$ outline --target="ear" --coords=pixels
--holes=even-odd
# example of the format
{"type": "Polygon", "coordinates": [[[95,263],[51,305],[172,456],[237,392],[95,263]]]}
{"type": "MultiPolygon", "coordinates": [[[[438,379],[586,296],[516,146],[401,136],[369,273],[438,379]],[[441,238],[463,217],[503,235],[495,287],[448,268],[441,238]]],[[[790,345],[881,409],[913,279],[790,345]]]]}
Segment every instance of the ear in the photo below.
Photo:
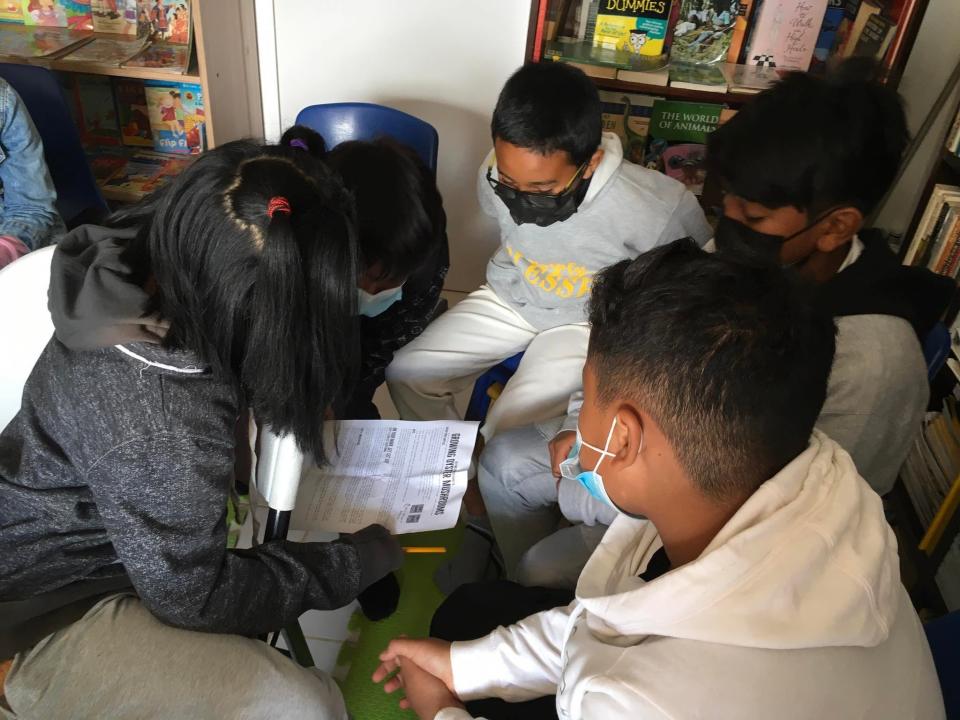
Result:
{"type": "Polygon", "coordinates": [[[617,423],[611,443],[615,457],[611,459],[611,463],[619,470],[632,466],[637,460],[643,446],[644,423],[643,418],[638,409],[628,404],[624,404],[617,410],[617,423]]]}
{"type": "Polygon", "coordinates": [[[602,147],[598,147],[592,156],[583,175],[584,179],[591,177],[604,156],[604,151],[602,147]]]}
{"type": "Polygon", "coordinates": [[[863,225],[864,217],[859,209],[852,207],[843,207],[831,212],[822,222],[823,229],[817,239],[816,246],[817,250],[823,253],[830,253],[850,241],[863,225]]]}

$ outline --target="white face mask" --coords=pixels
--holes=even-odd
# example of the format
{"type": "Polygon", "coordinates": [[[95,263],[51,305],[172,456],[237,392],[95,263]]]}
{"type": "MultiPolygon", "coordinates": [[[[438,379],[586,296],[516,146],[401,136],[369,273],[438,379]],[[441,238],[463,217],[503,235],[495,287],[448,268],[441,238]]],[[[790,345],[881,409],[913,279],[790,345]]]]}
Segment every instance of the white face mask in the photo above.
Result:
{"type": "Polygon", "coordinates": [[[376,317],[384,312],[395,303],[402,299],[402,284],[394,288],[388,288],[376,294],[371,294],[358,287],[358,304],[359,314],[368,317],[376,317]]]}

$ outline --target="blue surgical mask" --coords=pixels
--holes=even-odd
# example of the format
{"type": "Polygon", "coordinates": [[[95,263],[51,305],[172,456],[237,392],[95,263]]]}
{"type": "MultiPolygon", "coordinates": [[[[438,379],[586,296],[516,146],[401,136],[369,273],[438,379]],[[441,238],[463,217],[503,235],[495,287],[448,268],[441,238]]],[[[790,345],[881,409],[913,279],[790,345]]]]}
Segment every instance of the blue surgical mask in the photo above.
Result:
{"type": "Polygon", "coordinates": [[[395,303],[402,299],[402,285],[393,288],[389,288],[376,294],[371,294],[358,287],[358,302],[359,314],[368,317],[375,317],[383,313],[395,303]]]}
{"type": "Polygon", "coordinates": [[[620,511],[609,497],[605,489],[602,476],[599,471],[600,466],[606,457],[615,457],[614,453],[609,452],[609,447],[618,421],[615,415],[603,448],[596,447],[583,440],[579,427],[576,432],[576,440],[567,458],[559,464],[562,477],[578,481],[588,492],[594,498],[620,511]],[[599,453],[599,458],[593,470],[582,470],[579,458],[581,447],[587,447],[599,453]]]}

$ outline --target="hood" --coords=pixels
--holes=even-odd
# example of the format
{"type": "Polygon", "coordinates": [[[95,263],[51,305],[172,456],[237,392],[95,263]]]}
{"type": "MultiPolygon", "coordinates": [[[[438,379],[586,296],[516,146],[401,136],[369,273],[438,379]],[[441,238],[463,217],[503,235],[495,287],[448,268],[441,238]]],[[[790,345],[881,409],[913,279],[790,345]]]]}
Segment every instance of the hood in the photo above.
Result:
{"type": "Polygon", "coordinates": [[[85,350],[133,342],[159,343],[167,332],[166,322],[145,315],[149,297],[141,287],[129,281],[130,269],[119,259],[126,241],[135,236],[136,229],[118,229],[95,226],[82,226],[65,235],[55,250],[52,261],[48,301],[57,339],[72,350],[85,350]]]}
{"type": "Polygon", "coordinates": [[[838,646],[874,647],[886,639],[897,612],[900,581],[896,540],[885,520],[880,499],[858,475],[849,455],[836,443],[815,430],[808,449],[757,490],[724,527],[698,559],[645,584],[638,576],[662,544],[652,522],[618,516],[585,568],[577,587],[577,597],[586,610],[590,629],[600,637],[656,635],[753,648],[792,649],[838,646]]]}

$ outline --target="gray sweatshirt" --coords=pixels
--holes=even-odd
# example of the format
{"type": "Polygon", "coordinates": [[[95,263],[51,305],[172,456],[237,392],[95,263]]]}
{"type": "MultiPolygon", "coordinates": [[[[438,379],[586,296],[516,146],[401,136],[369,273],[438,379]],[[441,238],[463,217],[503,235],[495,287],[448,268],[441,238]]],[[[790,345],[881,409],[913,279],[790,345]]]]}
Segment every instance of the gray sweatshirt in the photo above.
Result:
{"type": "Polygon", "coordinates": [[[586,321],[585,309],[594,276],[600,269],[624,259],[632,258],[654,247],[689,235],[702,246],[713,234],[696,199],[681,183],[658,172],[624,161],[620,140],[613,133],[604,133],[601,146],[605,153],[590,181],[589,189],[577,212],[567,220],[545,227],[529,224],[517,225],[486,179],[487,170],[493,160],[492,152],[480,169],[478,179],[479,202],[485,213],[497,219],[502,243],[487,266],[487,283],[503,301],[515,309],[526,321],[539,330],[586,321]]]}
{"type": "Polygon", "coordinates": [[[238,413],[238,390],[230,380],[203,366],[194,354],[166,349],[154,340],[164,332],[163,324],[143,317],[144,290],[126,281],[128,270],[119,259],[123,241],[131,232],[86,226],[67,234],[53,256],[49,301],[56,331],[26,383],[20,412],[0,435],[0,661],[79,617],[100,595],[131,587],[154,615],[169,624],[196,630],[254,635],[287,625],[306,610],[339,608],[400,563],[397,550],[382,528],[373,528],[332,543],[272,542],[247,551],[227,550],[226,509],[234,462],[234,428],[238,413]]]}

